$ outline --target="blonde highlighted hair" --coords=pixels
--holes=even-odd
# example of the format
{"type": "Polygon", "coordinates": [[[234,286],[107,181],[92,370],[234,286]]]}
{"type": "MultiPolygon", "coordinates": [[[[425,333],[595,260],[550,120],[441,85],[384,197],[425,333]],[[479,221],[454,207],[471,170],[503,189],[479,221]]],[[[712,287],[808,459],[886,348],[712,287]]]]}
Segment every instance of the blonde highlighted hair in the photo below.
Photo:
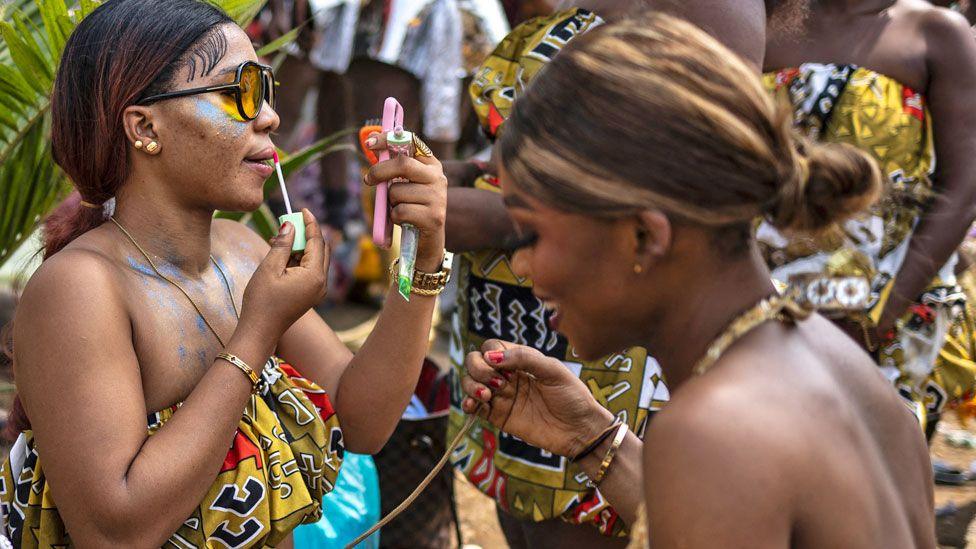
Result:
{"type": "Polygon", "coordinates": [[[776,105],[753,70],[723,45],[692,24],[657,12],[603,26],[573,40],[544,70],[517,101],[500,140],[501,158],[514,186],[558,209],[598,217],[621,217],[646,208],[659,208],[687,222],[714,227],[742,227],[763,216],[781,229],[816,232],[868,207],[879,195],[881,177],[875,162],[866,154],[850,146],[814,144],[800,137],[792,128],[791,112],[776,105]]]}

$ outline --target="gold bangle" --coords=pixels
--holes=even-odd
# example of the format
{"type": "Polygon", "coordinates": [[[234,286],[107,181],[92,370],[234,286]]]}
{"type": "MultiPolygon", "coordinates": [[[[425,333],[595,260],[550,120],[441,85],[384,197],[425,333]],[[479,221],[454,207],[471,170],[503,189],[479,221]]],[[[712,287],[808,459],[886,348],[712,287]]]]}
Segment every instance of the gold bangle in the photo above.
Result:
{"type": "Polygon", "coordinates": [[[591,483],[593,487],[597,487],[605,477],[617,452],[623,441],[628,430],[627,423],[622,423],[618,428],[610,447],[604,459],[601,464],[599,471],[595,479],[591,483]]]}
{"type": "Polygon", "coordinates": [[[258,389],[258,385],[260,378],[256,372],[246,363],[241,359],[235,355],[223,352],[217,354],[217,359],[222,359],[237,367],[239,369],[246,375],[247,375],[252,384],[252,393],[256,393],[258,389]]]}
{"type": "MultiPolygon", "coordinates": [[[[415,268],[413,284],[411,290],[412,294],[424,296],[437,296],[442,292],[450,279],[452,258],[452,254],[445,251],[445,255],[439,272],[433,273],[428,273],[415,268]]],[[[396,282],[398,275],[399,257],[391,263],[389,270],[392,279],[396,282]]]]}

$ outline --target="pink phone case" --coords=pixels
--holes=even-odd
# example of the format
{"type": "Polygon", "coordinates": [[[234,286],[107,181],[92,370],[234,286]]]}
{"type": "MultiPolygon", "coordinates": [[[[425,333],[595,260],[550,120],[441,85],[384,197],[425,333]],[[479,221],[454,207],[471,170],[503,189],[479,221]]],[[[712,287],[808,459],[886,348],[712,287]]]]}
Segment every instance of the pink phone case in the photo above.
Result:
{"type": "MultiPolygon", "coordinates": [[[[393,225],[389,219],[390,212],[388,196],[390,182],[381,182],[376,188],[374,211],[373,236],[374,243],[383,248],[390,248],[392,241],[392,233],[393,225]]],[[[382,121],[382,132],[392,131],[397,127],[402,127],[404,115],[402,107],[395,98],[390,97],[385,100],[382,121]]],[[[384,150],[377,155],[380,162],[390,159],[389,151],[384,150]]]]}

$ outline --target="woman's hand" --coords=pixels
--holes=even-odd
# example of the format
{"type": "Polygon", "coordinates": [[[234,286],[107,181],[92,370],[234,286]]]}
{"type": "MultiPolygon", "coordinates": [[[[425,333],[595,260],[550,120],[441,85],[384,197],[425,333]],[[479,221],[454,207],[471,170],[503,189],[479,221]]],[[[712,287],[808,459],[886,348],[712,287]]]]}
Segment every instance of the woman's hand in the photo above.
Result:
{"type": "Polygon", "coordinates": [[[489,339],[482,347],[482,352],[469,353],[465,361],[466,373],[461,382],[462,389],[469,396],[462,401],[462,409],[467,413],[476,413],[504,431],[520,438],[530,444],[566,457],[575,457],[584,449],[585,445],[612,423],[614,417],[594,399],[584,383],[559,361],[544,355],[535,349],[489,339]]]}
{"type": "Polygon", "coordinates": [[[297,320],[325,297],[329,254],[316,218],[306,209],[302,210],[306,236],[306,249],[299,260],[292,260],[292,245],[296,233],[290,223],[283,224],[278,235],[271,240],[271,249],[253,274],[244,292],[240,324],[255,328],[261,335],[275,341],[297,320]]]}
{"type": "MultiPolygon", "coordinates": [[[[371,167],[364,178],[364,183],[371,186],[387,181],[406,180],[405,182],[395,182],[390,185],[389,196],[391,211],[391,221],[397,224],[409,223],[418,229],[420,234],[417,259],[417,269],[433,272],[439,269],[443,258],[446,211],[447,181],[440,161],[432,156],[400,156],[378,163],[371,167]]],[[[381,133],[372,133],[365,143],[370,150],[381,151],[386,149],[386,136],[381,133]]],[[[414,154],[413,145],[409,151],[414,154]]]]}

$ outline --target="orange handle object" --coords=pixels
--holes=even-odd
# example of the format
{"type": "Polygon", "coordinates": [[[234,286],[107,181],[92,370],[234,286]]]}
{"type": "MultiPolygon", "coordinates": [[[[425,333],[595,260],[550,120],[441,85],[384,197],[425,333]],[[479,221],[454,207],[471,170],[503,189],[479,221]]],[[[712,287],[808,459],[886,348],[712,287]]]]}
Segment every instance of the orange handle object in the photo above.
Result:
{"type": "Polygon", "coordinates": [[[370,150],[366,145],[365,142],[371,133],[382,133],[382,127],[378,125],[368,125],[360,128],[358,136],[359,138],[359,142],[362,151],[369,161],[370,165],[374,165],[378,162],[378,158],[374,151],[370,150]]]}

